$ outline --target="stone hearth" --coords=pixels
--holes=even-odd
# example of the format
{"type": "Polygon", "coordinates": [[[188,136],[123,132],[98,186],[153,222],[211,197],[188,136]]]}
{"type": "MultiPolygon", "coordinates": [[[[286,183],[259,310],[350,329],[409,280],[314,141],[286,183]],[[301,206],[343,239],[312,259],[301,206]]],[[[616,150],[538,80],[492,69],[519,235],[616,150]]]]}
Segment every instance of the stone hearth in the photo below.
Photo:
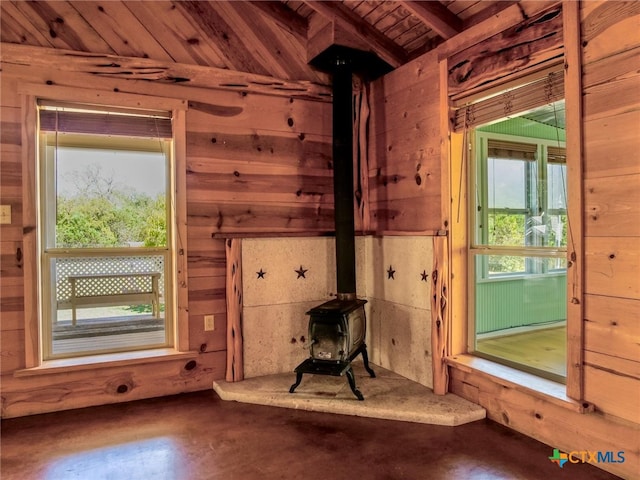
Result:
{"type": "Polygon", "coordinates": [[[287,373],[268,375],[246,379],[235,383],[216,381],[213,385],[215,391],[223,400],[312,411],[449,426],[456,426],[485,418],[486,412],[483,408],[452,394],[442,396],[434,395],[431,389],[376,365],[371,365],[376,373],[376,378],[370,378],[359,360],[353,364],[358,387],[364,396],[366,401],[358,401],[351,391],[345,378],[320,375],[305,375],[302,382],[293,394],[289,394],[289,388],[295,380],[295,373],[287,373]]]}

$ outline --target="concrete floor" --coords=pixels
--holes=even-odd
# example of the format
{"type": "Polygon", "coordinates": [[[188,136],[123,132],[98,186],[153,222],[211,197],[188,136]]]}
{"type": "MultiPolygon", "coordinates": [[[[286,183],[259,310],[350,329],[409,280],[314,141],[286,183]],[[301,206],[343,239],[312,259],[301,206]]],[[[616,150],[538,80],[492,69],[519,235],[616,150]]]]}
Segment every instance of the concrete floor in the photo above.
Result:
{"type": "Polygon", "coordinates": [[[233,479],[244,480],[299,479],[303,480],[382,479],[510,479],[609,479],[616,478],[588,464],[570,464],[561,469],[549,460],[552,448],[485,419],[454,427],[430,425],[288,409],[223,401],[211,390],[162,398],[12,419],[2,420],[1,480],[77,479],[90,480],[166,480],[233,479]]]}

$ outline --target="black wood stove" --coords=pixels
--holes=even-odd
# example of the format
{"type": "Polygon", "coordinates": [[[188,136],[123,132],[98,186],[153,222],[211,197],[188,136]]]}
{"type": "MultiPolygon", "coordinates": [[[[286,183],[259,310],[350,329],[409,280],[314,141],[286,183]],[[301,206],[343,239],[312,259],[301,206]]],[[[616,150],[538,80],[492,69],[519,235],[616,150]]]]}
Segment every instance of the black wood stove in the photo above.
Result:
{"type": "Polygon", "coordinates": [[[296,376],[296,382],[290,387],[290,393],[293,393],[302,380],[303,374],[317,374],[337,376],[346,376],[351,389],[358,400],[365,400],[362,394],[357,388],[351,362],[361,353],[365,368],[371,377],[375,377],[375,372],[369,367],[367,350],[365,342],[366,322],[364,307],[366,300],[344,300],[334,299],[311,309],[306,313],[310,315],[309,326],[309,338],[311,342],[311,356],[300,364],[295,370],[296,376]]]}
{"type": "Polygon", "coordinates": [[[390,66],[371,53],[333,45],[310,62],[319,68],[332,71],[333,76],[333,165],[336,257],[337,298],[317,306],[306,312],[310,317],[309,324],[310,356],[295,369],[296,381],[290,388],[290,393],[294,393],[305,373],[338,376],[346,376],[352,391],[359,400],[365,399],[357,388],[351,363],[358,355],[362,355],[365,368],[371,377],[375,377],[374,371],[369,367],[367,349],[365,342],[366,322],[364,306],[366,300],[357,299],[356,292],[355,232],[354,221],[353,126],[354,117],[352,89],[353,73],[357,72],[373,78],[391,70],[390,66]]]}

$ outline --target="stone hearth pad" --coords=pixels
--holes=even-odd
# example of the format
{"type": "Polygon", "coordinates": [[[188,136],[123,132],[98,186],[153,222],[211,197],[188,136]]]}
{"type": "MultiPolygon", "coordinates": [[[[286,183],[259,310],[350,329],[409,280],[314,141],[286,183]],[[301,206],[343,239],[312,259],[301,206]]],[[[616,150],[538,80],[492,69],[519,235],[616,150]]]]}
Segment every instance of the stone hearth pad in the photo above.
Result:
{"type": "Polygon", "coordinates": [[[304,375],[301,383],[293,394],[289,394],[289,388],[296,381],[294,372],[250,378],[240,382],[214,381],[213,386],[216,393],[224,400],[279,407],[384,419],[450,426],[455,426],[486,418],[486,409],[450,393],[443,396],[435,395],[431,389],[373,364],[370,365],[376,373],[376,378],[370,378],[360,361],[353,364],[357,387],[365,397],[365,401],[358,401],[350,389],[346,377],[337,377],[322,375],[304,375]]]}

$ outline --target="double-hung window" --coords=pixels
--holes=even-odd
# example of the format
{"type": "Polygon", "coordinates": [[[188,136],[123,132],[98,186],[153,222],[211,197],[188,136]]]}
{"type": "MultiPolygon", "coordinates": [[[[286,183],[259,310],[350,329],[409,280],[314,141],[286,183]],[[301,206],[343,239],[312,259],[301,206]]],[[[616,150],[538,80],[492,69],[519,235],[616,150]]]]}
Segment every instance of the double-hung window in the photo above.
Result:
{"type": "Polygon", "coordinates": [[[503,91],[492,93],[483,98],[462,105],[455,113],[454,130],[463,133],[469,147],[468,306],[469,321],[468,351],[482,357],[561,382],[566,377],[566,348],[567,289],[566,266],[568,223],[567,210],[567,176],[565,146],[563,75],[558,70],[503,91]]]}
{"type": "Polygon", "coordinates": [[[39,143],[38,195],[39,199],[39,233],[42,352],[44,360],[94,354],[167,347],[174,345],[173,264],[173,157],[171,112],[137,110],[88,105],[69,104],[40,100],[38,105],[39,143]]]}

